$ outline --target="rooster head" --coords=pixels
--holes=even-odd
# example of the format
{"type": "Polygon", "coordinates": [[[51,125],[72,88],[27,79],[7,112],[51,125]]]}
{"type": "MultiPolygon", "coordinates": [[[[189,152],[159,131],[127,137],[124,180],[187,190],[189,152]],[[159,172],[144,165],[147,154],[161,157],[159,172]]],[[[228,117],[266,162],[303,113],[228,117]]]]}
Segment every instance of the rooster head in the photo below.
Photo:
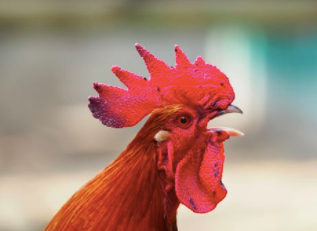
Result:
{"type": "MultiPolygon", "coordinates": [[[[136,44],[137,51],[144,60],[150,75],[149,79],[131,73],[117,66],[113,66],[112,71],[128,89],[124,89],[94,82],[94,89],[99,93],[99,97],[89,97],[89,107],[94,117],[99,119],[106,126],[118,128],[133,126],[151,112],[153,117],[158,113],[164,113],[164,109],[176,107],[175,113],[168,117],[156,133],[152,140],[157,145],[158,161],[158,172],[163,171],[162,176],[166,178],[164,186],[173,185],[178,200],[193,211],[199,213],[203,213],[213,210],[216,206],[226,195],[227,191],[221,180],[222,176],[224,160],[224,153],[223,142],[231,136],[239,136],[244,134],[232,128],[208,128],[207,123],[214,118],[229,113],[235,112],[242,113],[239,108],[231,104],[235,97],[234,92],[226,75],[213,65],[206,64],[200,56],[192,64],[179,47],[175,45],[176,65],[171,67],[154,56],[140,45],[136,44]]],[[[150,118],[149,120],[156,122],[150,118]]]]}

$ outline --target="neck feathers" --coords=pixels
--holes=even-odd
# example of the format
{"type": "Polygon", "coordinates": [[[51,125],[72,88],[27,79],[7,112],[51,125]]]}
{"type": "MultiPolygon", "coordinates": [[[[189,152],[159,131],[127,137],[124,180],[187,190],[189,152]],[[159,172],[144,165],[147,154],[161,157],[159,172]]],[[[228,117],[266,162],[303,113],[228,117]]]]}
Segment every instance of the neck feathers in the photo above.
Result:
{"type": "Polygon", "coordinates": [[[166,196],[163,191],[157,171],[155,145],[153,137],[162,127],[166,121],[172,114],[178,110],[178,106],[165,110],[161,109],[152,115],[134,139],[123,153],[112,163],[81,189],[71,197],[69,201],[65,204],[48,225],[45,231],[58,230],[62,230],[73,231],[77,230],[90,231],[110,231],[119,230],[132,231],[137,230],[160,231],[171,231],[177,230],[175,217],[171,222],[167,222],[166,213],[166,196]]]}

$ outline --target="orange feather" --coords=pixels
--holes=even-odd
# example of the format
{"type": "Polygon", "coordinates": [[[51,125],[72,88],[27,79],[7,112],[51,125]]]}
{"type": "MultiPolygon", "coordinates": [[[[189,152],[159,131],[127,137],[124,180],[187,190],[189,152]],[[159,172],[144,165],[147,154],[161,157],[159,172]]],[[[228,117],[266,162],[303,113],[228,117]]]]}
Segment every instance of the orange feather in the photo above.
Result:
{"type": "Polygon", "coordinates": [[[45,229],[45,231],[65,231],[76,231],[80,230],[85,231],[112,231],[116,230],[133,231],[137,230],[158,231],[170,231],[177,230],[176,225],[176,211],[180,202],[176,198],[175,191],[169,192],[167,196],[162,187],[163,184],[159,175],[156,164],[157,160],[154,137],[157,132],[163,127],[168,119],[176,112],[180,109],[180,106],[171,106],[155,110],[144,126],[128,146],[113,163],[106,168],[87,184],[72,196],[66,204],[59,211],[45,229]],[[172,201],[169,197],[173,197],[172,201]]]}

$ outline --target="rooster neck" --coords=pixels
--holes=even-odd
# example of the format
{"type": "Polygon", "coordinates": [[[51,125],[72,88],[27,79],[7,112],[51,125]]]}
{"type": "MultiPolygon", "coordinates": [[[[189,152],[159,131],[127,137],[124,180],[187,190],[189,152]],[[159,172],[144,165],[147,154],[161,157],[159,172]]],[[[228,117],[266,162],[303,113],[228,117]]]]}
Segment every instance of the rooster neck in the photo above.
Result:
{"type": "Polygon", "coordinates": [[[156,154],[154,141],[140,145],[129,145],[127,149],[110,165],[106,168],[75,194],[71,198],[61,209],[52,220],[45,230],[62,230],[73,231],[77,230],[88,231],[118,231],[122,230],[129,231],[139,230],[160,231],[177,231],[176,218],[176,211],[179,204],[175,194],[170,192],[167,196],[162,187],[156,164],[156,154]]]}
{"type": "Polygon", "coordinates": [[[166,194],[162,188],[160,178],[157,169],[157,155],[154,140],[154,136],[162,127],[166,123],[166,119],[179,109],[176,107],[153,115],[149,119],[134,139],[113,163],[106,168],[70,198],[68,202],[62,207],[45,229],[47,231],[75,231],[79,230],[84,231],[133,231],[137,230],[158,231],[177,231],[176,218],[176,211],[179,203],[174,192],[166,194]]]}
{"type": "Polygon", "coordinates": [[[161,187],[156,169],[155,156],[153,153],[136,153],[126,150],[115,161],[75,194],[62,208],[56,215],[45,230],[62,230],[73,231],[77,230],[94,231],[146,230],[157,231],[176,231],[176,217],[169,223],[165,214],[164,192],[161,187]]]}

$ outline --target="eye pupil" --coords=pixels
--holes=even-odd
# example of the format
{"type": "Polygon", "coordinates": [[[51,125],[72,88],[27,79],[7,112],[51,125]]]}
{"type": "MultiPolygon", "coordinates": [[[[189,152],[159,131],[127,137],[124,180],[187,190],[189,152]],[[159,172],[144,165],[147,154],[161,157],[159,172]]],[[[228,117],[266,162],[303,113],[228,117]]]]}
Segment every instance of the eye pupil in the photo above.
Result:
{"type": "Polygon", "coordinates": [[[180,121],[182,124],[186,124],[188,120],[187,119],[186,117],[182,117],[181,116],[180,121]]]}

